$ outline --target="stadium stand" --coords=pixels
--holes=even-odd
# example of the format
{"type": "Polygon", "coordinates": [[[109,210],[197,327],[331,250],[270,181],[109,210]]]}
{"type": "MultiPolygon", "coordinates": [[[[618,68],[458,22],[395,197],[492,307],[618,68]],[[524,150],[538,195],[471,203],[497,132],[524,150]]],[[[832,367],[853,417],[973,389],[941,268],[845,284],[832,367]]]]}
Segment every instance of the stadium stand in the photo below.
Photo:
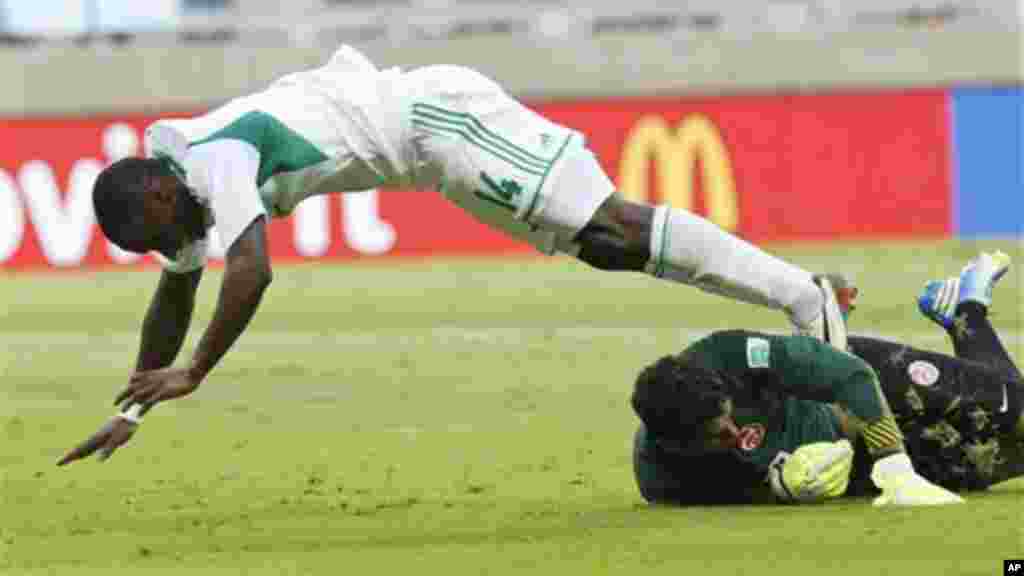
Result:
{"type": "MultiPolygon", "coordinates": [[[[349,41],[431,39],[472,36],[529,36],[562,37],[597,36],[620,33],[673,34],[712,31],[742,35],[759,32],[836,31],[862,28],[881,29],[958,27],[1014,30],[1021,25],[1019,0],[760,0],[756,2],[701,0],[670,2],[663,0],[635,0],[627,4],[594,3],[577,0],[411,0],[292,0],[286,3],[273,0],[182,0],[179,18],[164,30],[90,30],[86,35],[93,41],[105,39],[117,44],[201,43],[222,42],[266,45],[274,41],[309,46],[349,41]]],[[[29,47],[43,40],[60,42],[61,38],[7,33],[1,37],[4,46],[29,47]]],[[[0,31],[5,22],[0,12],[0,31]]]]}

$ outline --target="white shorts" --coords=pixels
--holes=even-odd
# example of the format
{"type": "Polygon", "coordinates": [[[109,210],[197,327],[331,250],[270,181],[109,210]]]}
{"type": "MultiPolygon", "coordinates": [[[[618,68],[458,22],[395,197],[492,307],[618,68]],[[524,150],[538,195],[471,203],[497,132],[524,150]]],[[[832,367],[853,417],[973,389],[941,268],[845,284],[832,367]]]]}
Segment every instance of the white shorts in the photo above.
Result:
{"type": "Polygon", "coordinates": [[[551,122],[510,97],[495,83],[471,69],[451,66],[432,66],[409,72],[410,76],[418,76],[420,90],[411,103],[411,130],[423,163],[437,172],[444,196],[480,221],[532,245],[545,254],[574,251],[573,239],[614,191],[613,184],[584,145],[584,138],[580,133],[551,122]]]}

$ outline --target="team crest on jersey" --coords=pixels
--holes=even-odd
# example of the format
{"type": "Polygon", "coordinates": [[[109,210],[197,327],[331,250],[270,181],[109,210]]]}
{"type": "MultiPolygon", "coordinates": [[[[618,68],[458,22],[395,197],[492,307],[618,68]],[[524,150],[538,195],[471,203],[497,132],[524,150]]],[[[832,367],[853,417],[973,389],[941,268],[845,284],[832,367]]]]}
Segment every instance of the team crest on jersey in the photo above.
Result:
{"type": "Polygon", "coordinates": [[[767,431],[763,425],[755,423],[744,426],[739,430],[737,441],[737,447],[744,452],[750,452],[755,450],[761,446],[767,431]]]}
{"type": "Polygon", "coordinates": [[[770,342],[764,338],[747,338],[747,353],[748,367],[753,368],[769,368],[771,363],[770,360],[770,342]]]}
{"type": "Polygon", "coordinates": [[[940,374],[939,369],[933,364],[929,362],[921,360],[917,360],[909,364],[907,371],[912,382],[917,385],[923,387],[931,387],[938,381],[940,374]]]}

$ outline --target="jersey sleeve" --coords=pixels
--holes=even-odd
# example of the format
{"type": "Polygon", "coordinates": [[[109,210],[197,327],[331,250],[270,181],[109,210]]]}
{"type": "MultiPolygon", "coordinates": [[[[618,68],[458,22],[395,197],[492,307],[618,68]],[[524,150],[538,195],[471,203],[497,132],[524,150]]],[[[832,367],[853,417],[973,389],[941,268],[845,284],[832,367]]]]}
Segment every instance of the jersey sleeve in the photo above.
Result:
{"type": "Polygon", "coordinates": [[[255,147],[245,141],[230,139],[218,139],[191,148],[187,158],[187,167],[190,175],[195,177],[195,184],[203,189],[213,215],[218,235],[225,250],[229,249],[254,220],[267,215],[258,190],[257,181],[261,154],[255,147]]]}
{"type": "Polygon", "coordinates": [[[885,414],[886,406],[875,371],[863,360],[810,337],[777,335],[743,331],[722,331],[705,338],[684,351],[684,355],[708,368],[724,372],[745,381],[755,380],[760,384],[777,388],[780,393],[800,399],[829,403],[838,403],[864,422],[874,422],[885,414]]]}
{"type": "Polygon", "coordinates": [[[864,422],[876,422],[887,413],[887,405],[881,390],[877,374],[864,360],[813,338],[802,336],[778,337],[774,345],[773,368],[778,371],[779,381],[791,395],[805,399],[837,403],[864,422]]]}

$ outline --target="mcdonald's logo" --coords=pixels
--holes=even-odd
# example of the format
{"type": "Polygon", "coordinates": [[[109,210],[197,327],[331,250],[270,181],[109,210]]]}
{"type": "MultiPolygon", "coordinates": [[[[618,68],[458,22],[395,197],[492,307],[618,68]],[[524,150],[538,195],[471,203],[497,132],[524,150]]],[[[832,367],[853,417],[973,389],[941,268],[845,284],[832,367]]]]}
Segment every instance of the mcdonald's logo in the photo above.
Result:
{"type": "Polygon", "coordinates": [[[699,157],[707,212],[706,217],[724,229],[732,231],[739,225],[738,202],[732,164],[729,153],[718,129],[710,119],[703,115],[695,114],[686,117],[676,125],[675,133],[661,116],[647,116],[640,119],[627,135],[622,152],[619,169],[619,189],[626,198],[634,201],[663,202],[679,208],[691,210],[694,204],[694,172],[699,157]],[[652,158],[657,168],[657,187],[651,195],[650,168],[652,158]]]}

